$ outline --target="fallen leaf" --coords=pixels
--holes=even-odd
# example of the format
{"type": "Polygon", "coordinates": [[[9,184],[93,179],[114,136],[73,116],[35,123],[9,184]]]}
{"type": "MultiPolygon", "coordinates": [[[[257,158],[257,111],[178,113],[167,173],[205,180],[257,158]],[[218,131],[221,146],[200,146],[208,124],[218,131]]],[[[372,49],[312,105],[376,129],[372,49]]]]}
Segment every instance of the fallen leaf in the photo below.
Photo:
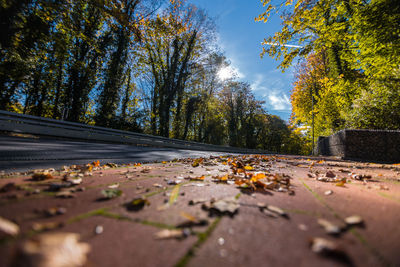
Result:
{"type": "Polygon", "coordinates": [[[365,175],[359,174],[349,173],[349,175],[352,179],[357,180],[362,180],[371,179],[372,177],[371,175],[367,175],[363,174],[365,175]]]}
{"type": "Polygon", "coordinates": [[[120,184],[118,183],[114,183],[116,184],[109,185],[108,188],[111,189],[117,189],[118,188],[120,184]]]}
{"type": "Polygon", "coordinates": [[[19,185],[18,187],[15,183],[7,183],[7,184],[3,186],[0,190],[0,192],[2,192],[3,193],[12,191],[17,190],[19,189],[19,185]]]}
{"type": "Polygon", "coordinates": [[[76,177],[78,178],[74,178],[70,177],[71,178],[65,178],[62,180],[70,184],[70,186],[73,186],[78,185],[82,183],[82,178],[76,177]]]}
{"type": "Polygon", "coordinates": [[[100,161],[98,160],[93,162],[92,161],[92,165],[95,167],[100,167],[100,161]]]}
{"type": "Polygon", "coordinates": [[[341,228],[338,226],[334,224],[327,220],[323,219],[318,219],[318,224],[322,226],[328,234],[339,234],[341,232],[341,228]]]}
{"type": "Polygon", "coordinates": [[[177,239],[181,239],[187,236],[186,231],[185,233],[184,229],[175,229],[171,230],[169,229],[165,229],[155,233],[155,239],[170,239],[174,238],[177,239]]]}
{"type": "Polygon", "coordinates": [[[150,202],[144,197],[139,197],[134,199],[125,205],[128,210],[131,211],[137,211],[143,209],[145,205],[146,206],[150,205],[150,202]]]}
{"type": "Polygon", "coordinates": [[[167,183],[169,185],[177,185],[183,182],[181,181],[183,180],[168,180],[167,183]]]}
{"type": "Polygon", "coordinates": [[[265,208],[260,208],[260,211],[264,214],[270,217],[274,218],[278,218],[278,215],[276,213],[272,212],[265,208]]]}
{"type": "Polygon", "coordinates": [[[202,158],[198,158],[200,159],[196,159],[192,164],[192,167],[197,167],[201,164],[199,163],[202,163],[204,159],[202,158]]]}
{"type": "Polygon", "coordinates": [[[178,228],[184,228],[196,226],[203,226],[208,224],[208,221],[205,219],[200,219],[192,215],[182,211],[180,214],[182,217],[186,219],[186,221],[177,225],[178,228]]]}
{"type": "Polygon", "coordinates": [[[169,201],[169,205],[171,205],[175,203],[178,197],[180,189],[180,185],[177,185],[172,189],[169,201]]]}
{"type": "Polygon", "coordinates": [[[325,177],[331,178],[335,178],[336,176],[332,171],[328,171],[325,173],[325,177]]]}
{"type": "Polygon", "coordinates": [[[212,177],[214,182],[228,183],[227,182],[229,177],[227,173],[226,175],[220,176],[214,176],[212,177]]]}
{"type": "Polygon", "coordinates": [[[316,253],[322,253],[331,252],[337,250],[337,245],[333,242],[324,238],[316,237],[311,240],[311,250],[316,253]]]}
{"type": "Polygon", "coordinates": [[[250,171],[254,169],[252,166],[247,165],[243,168],[246,170],[250,171]]]}
{"type": "Polygon", "coordinates": [[[361,216],[355,215],[347,217],[344,219],[347,225],[358,225],[363,224],[363,220],[361,216]]]}
{"type": "Polygon", "coordinates": [[[50,208],[44,211],[45,215],[51,217],[58,215],[60,215],[65,214],[67,210],[65,209],[67,208],[59,207],[53,207],[55,208],[50,208]]]}
{"type": "Polygon", "coordinates": [[[84,266],[87,260],[87,254],[90,250],[90,246],[86,243],[79,242],[80,236],[74,233],[48,233],[35,236],[31,239],[24,242],[17,252],[15,259],[15,266],[49,267],[77,267],[84,266]]]}
{"type": "Polygon", "coordinates": [[[151,169],[150,167],[146,168],[145,168],[140,171],[142,173],[150,173],[151,169]]]}
{"type": "Polygon", "coordinates": [[[32,176],[32,180],[36,181],[40,181],[44,180],[53,179],[53,176],[49,173],[34,173],[32,176]]]}
{"type": "Polygon", "coordinates": [[[287,217],[286,211],[285,213],[281,208],[280,208],[276,206],[271,205],[267,205],[266,208],[270,211],[279,215],[283,217],[287,217]]]}
{"type": "Polygon", "coordinates": [[[13,222],[10,221],[4,218],[0,217],[0,231],[8,235],[14,236],[18,235],[18,234],[20,230],[19,226],[13,222]]]}
{"type": "Polygon", "coordinates": [[[33,230],[38,232],[47,231],[59,228],[63,226],[63,223],[61,222],[47,222],[45,223],[34,223],[32,226],[32,228],[33,230]]]}
{"type": "Polygon", "coordinates": [[[104,199],[112,199],[118,197],[122,195],[122,191],[117,189],[105,189],[101,191],[101,193],[104,199]]]}
{"type": "Polygon", "coordinates": [[[197,177],[190,177],[188,178],[192,181],[204,181],[205,177],[204,174],[203,176],[197,177]]]}
{"type": "Polygon", "coordinates": [[[199,198],[201,199],[194,199],[189,201],[189,205],[194,205],[203,203],[207,202],[207,199],[203,198],[199,198]]]}
{"type": "Polygon", "coordinates": [[[298,227],[299,229],[303,231],[307,231],[308,229],[307,225],[303,224],[299,224],[298,227]]]}
{"type": "Polygon", "coordinates": [[[240,206],[237,199],[233,197],[229,197],[221,199],[212,201],[208,203],[203,204],[203,207],[208,210],[215,211],[220,213],[224,213],[232,215],[236,213],[240,206]]]}
{"type": "Polygon", "coordinates": [[[68,190],[69,191],[62,191],[56,194],[55,196],[58,198],[74,198],[75,196],[72,192],[68,190]]]}
{"type": "Polygon", "coordinates": [[[343,180],[335,184],[335,186],[342,187],[344,187],[346,182],[347,181],[343,180]]]}

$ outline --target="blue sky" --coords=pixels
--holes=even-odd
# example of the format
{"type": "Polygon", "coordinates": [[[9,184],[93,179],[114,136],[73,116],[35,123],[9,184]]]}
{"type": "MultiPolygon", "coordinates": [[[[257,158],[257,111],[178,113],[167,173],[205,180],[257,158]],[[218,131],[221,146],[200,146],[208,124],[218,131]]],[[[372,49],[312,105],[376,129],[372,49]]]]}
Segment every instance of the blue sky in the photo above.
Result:
{"type": "Polygon", "coordinates": [[[271,114],[280,116],[283,120],[288,120],[291,112],[290,97],[290,91],[292,87],[293,75],[291,69],[287,70],[283,73],[277,69],[279,63],[267,55],[262,59],[260,58],[261,46],[262,40],[280,29],[280,20],[278,16],[271,17],[268,23],[255,22],[254,18],[263,12],[263,8],[260,0],[188,0],[192,3],[201,8],[205,9],[209,16],[215,19],[219,38],[218,42],[225,54],[239,74],[240,80],[248,82],[257,98],[266,102],[265,107],[267,111],[271,114]]]}

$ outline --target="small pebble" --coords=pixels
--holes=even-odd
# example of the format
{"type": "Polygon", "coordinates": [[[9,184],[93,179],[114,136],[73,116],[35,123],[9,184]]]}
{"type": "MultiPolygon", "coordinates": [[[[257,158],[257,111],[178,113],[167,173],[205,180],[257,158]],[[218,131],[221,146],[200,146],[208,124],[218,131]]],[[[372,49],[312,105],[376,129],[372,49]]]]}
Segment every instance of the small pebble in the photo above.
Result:
{"type": "Polygon", "coordinates": [[[98,235],[103,233],[104,229],[102,225],[98,225],[99,226],[96,226],[95,231],[96,235],[97,233],[98,235]]]}
{"type": "Polygon", "coordinates": [[[308,227],[304,224],[300,224],[299,223],[298,228],[303,231],[307,231],[308,229],[308,227]]]}

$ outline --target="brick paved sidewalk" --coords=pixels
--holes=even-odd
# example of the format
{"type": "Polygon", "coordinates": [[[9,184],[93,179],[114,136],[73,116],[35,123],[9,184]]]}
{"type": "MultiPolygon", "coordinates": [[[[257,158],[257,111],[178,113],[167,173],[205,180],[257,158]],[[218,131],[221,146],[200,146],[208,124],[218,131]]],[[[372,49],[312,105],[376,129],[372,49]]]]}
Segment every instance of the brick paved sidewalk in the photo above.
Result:
{"type": "MultiPolygon", "coordinates": [[[[65,252],[71,264],[58,266],[148,266],[337,266],[345,265],[364,266],[400,266],[400,227],[400,171],[399,166],[363,163],[326,159],[321,161],[301,157],[247,156],[238,158],[221,157],[201,160],[190,160],[149,164],[120,166],[110,164],[99,167],[95,164],[85,167],[67,168],[62,172],[50,172],[53,179],[34,181],[31,174],[0,178],[0,217],[17,224],[20,231],[7,234],[0,231],[0,266],[8,266],[13,262],[19,266],[29,266],[27,262],[36,254],[35,263],[39,262],[38,257],[46,258],[46,249],[50,250],[52,258],[58,254],[45,246],[46,240],[60,232],[78,234],[80,246],[73,243],[74,251],[65,252]],[[345,218],[358,214],[364,222],[353,226],[346,224],[345,218]],[[316,237],[333,242],[334,248],[330,242],[319,248],[316,237]],[[62,181],[65,175],[70,182],[62,181]],[[330,235],[327,230],[338,232],[330,235]]],[[[64,240],[59,236],[51,245],[55,247],[64,240]]],[[[50,177],[35,175],[37,179],[50,177]]],[[[57,266],[53,265],[35,265],[30,266],[57,266]]]]}

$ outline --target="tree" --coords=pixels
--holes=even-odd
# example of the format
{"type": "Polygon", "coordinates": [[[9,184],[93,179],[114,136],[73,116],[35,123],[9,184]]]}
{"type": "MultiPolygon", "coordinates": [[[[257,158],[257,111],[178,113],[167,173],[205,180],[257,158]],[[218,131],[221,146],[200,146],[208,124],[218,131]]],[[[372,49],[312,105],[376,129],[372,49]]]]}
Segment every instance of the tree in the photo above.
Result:
{"type": "Polygon", "coordinates": [[[144,38],[145,42],[144,49],[144,59],[150,70],[153,87],[151,99],[152,99],[151,129],[153,134],[159,133],[162,136],[169,137],[171,124],[171,109],[175,103],[175,110],[174,119],[180,123],[183,104],[183,97],[185,92],[186,84],[192,73],[192,69],[195,65],[195,61],[199,58],[203,38],[207,38],[204,34],[207,25],[204,13],[199,10],[194,6],[188,6],[180,2],[174,2],[166,11],[153,20],[149,20],[146,24],[147,28],[144,38]]]}
{"type": "Polygon", "coordinates": [[[380,107],[374,108],[365,108],[360,103],[368,104],[364,101],[373,96],[380,96],[384,98],[390,95],[397,100],[399,80],[399,72],[400,32],[399,28],[400,18],[399,6],[392,0],[375,0],[366,2],[361,0],[343,1],[330,0],[322,1],[289,0],[283,3],[279,7],[274,5],[268,0],[263,0],[268,9],[255,20],[267,22],[270,15],[276,10],[282,10],[283,26],[281,30],[264,40],[264,46],[262,55],[267,54],[281,61],[280,68],[285,69],[290,66],[295,58],[303,58],[303,62],[299,65],[292,96],[293,114],[293,122],[312,125],[312,113],[315,117],[316,131],[320,134],[330,134],[334,131],[347,127],[394,128],[393,123],[377,123],[384,121],[388,113],[383,111],[394,106],[385,104],[381,101],[374,103],[380,107]],[[323,72],[317,70],[320,63],[323,67],[323,72]],[[315,106],[311,112],[310,104],[314,102],[315,106]],[[372,121],[370,116],[380,118],[372,121]]]}

